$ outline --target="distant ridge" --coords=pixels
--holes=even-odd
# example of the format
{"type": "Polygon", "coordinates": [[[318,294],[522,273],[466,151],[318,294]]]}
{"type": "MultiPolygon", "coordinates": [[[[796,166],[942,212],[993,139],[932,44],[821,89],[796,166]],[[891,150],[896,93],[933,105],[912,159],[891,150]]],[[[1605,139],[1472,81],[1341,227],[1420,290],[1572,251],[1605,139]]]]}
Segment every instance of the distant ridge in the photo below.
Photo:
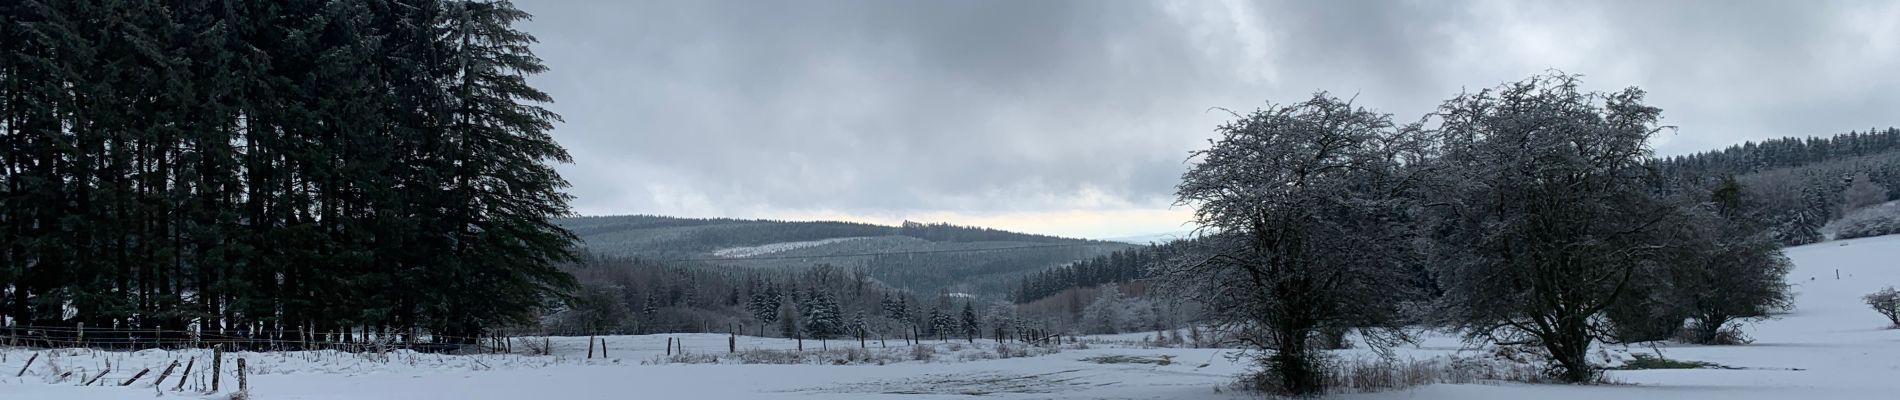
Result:
{"type": "Polygon", "coordinates": [[[1126,243],[1141,245],[1164,243],[1176,240],[1190,238],[1194,233],[1193,229],[1177,231],[1115,237],[1103,238],[1098,240],[1126,243]]]}
{"type": "Polygon", "coordinates": [[[575,233],[588,253],[687,264],[706,264],[753,268],[794,268],[825,264],[855,268],[890,286],[920,291],[946,290],[977,295],[1002,295],[1009,283],[1030,272],[1087,259],[1132,246],[1126,242],[1069,238],[942,223],[905,222],[895,226],[852,222],[753,220],[722,218],[684,218],[648,215],[574,217],[557,219],[555,223],[575,233]]]}

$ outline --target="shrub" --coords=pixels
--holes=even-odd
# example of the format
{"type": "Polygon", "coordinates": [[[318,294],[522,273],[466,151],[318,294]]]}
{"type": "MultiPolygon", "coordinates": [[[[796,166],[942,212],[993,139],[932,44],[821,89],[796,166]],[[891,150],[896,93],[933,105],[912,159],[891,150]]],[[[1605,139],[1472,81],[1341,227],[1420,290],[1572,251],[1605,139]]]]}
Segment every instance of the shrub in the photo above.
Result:
{"type": "Polygon", "coordinates": [[[1864,208],[1850,212],[1839,220],[1831,223],[1835,239],[1848,239],[1886,235],[1900,233],[1900,203],[1889,203],[1864,208]]]}
{"type": "Polygon", "coordinates": [[[930,361],[934,356],[936,347],[927,345],[917,345],[912,348],[911,356],[913,360],[922,361],[930,361]]]}
{"type": "Polygon", "coordinates": [[[529,355],[539,355],[543,356],[552,354],[551,342],[545,341],[525,340],[521,342],[523,345],[523,353],[529,355]]]}
{"type": "Polygon", "coordinates": [[[1688,328],[1682,330],[1678,338],[1684,342],[1708,345],[1742,345],[1752,343],[1753,339],[1747,335],[1741,330],[1739,322],[1732,322],[1712,330],[1706,329],[1702,321],[1695,321],[1690,324],[1688,328]],[[1711,330],[1713,334],[1702,334],[1711,330]]]}
{"type": "Polygon", "coordinates": [[[1875,310],[1888,318],[1892,327],[1896,328],[1900,328],[1900,291],[1896,291],[1895,287],[1890,286],[1882,290],[1862,297],[1866,303],[1875,310]]]}
{"type": "Polygon", "coordinates": [[[756,349],[746,350],[735,353],[680,353],[669,356],[655,356],[651,364],[718,364],[722,363],[787,365],[808,364],[848,365],[863,364],[883,364],[901,361],[901,352],[896,350],[885,352],[855,348],[842,348],[819,351],[803,351],[756,349]]]}
{"type": "Polygon", "coordinates": [[[1628,361],[1622,366],[1615,369],[1628,370],[1671,369],[1727,368],[1727,367],[1713,363],[1697,361],[1675,360],[1644,354],[1632,354],[1633,359],[1628,361]]]}
{"type": "MultiPolygon", "coordinates": [[[[1432,384],[1467,384],[1496,382],[1552,383],[1544,367],[1534,363],[1495,358],[1478,358],[1454,357],[1422,360],[1402,360],[1378,358],[1366,358],[1342,360],[1328,360],[1319,371],[1325,387],[1324,394],[1366,393],[1401,389],[1432,384]]],[[[1279,393],[1277,378],[1266,372],[1260,372],[1246,377],[1237,385],[1244,389],[1279,393]]]]}
{"type": "Polygon", "coordinates": [[[1147,357],[1124,355],[1106,355],[1101,356],[1085,358],[1081,361],[1085,361],[1100,364],[1148,364],[1169,365],[1172,360],[1172,356],[1147,357]]]}
{"type": "Polygon", "coordinates": [[[688,353],[682,352],[669,355],[656,355],[651,364],[715,364],[719,363],[721,359],[717,354],[701,353],[688,353]]]}

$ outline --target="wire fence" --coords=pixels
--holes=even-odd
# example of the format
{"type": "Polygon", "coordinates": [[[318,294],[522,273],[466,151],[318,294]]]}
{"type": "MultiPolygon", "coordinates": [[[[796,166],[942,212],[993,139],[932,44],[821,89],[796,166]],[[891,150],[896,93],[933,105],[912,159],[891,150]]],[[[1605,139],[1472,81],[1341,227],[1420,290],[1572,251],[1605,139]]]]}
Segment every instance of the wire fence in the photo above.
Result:
{"type": "Polygon", "coordinates": [[[134,353],[100,351],[89,349],[60,349],[46,350],[19,348],[0,348],[0,376],[18,379],[37,379],[50,384],[67,384],[79,386],[138,386],[151,388],[156,392],[179,392],[207,394],[221,392],[246,393],[249,387],[248,377],[255,373],[243,357],[229,356],[223,351],[142,355],[134,353]]]}
{"type": "Polygon", "coordinates": [[[380,331],[328,331],[251,329],[220,332],[199,330],[183,330],[156,328],[93,328],[70,326],[47,326],[18,325],[0,328],[0,345],[43,348],[156,349],[214,348],[255,351],[330,350],[358,352],[404,349],[428,352],[483,351],[493,352],[508,348],[506,341],[520,336],[503,331],[481,336],[453,336],[419,332],[407,333],[380,331]]]}
{"type": "Polygon", "coordinates": [[[513,353],[529,339],[538,338],[683,333],[714,333],[743,335],[753,328],[735,323],[720,330],[707,324],[681,324],[677,326],[648,326],[638,330],[609,329],[594,330],[526,328],[502,329],[481,336],[461,336],[434,334],[425,331],[405,332],[357,329],[332,331],[256,329],[228,330],[221,332],[200,329],[126,328],[104,328],[69,326],[16,325],[0,327],[0,345],[47,349],[71,348],[128,350],[151,349],[205,349],[220,348],[233,351],[272,351],[333,350],[349,352],[383,352],[395,350],[410,350],[427,353],[513,353]]]}

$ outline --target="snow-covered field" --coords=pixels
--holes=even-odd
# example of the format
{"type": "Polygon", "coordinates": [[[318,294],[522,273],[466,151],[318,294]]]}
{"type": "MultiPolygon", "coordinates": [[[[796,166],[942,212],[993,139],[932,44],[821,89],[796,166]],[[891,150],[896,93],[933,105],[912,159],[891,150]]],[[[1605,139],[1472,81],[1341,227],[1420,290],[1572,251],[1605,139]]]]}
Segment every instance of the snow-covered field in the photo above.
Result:
{"type": "MultiPolygon", "coordinates": [[[[230,353],[229,358],[244,357],[252,367],[251,394],[254,399],[600,399],[655,398],[734,399],[993,398],[1018,399],[1211,399],[1252,398],[1225,388],[1247,365],[1227,359],[1233,350],[1149,348],[1138,343],[1145,334],[1096,337],[1086,349],[1069,346],[1053,354],[998,359],[994,343],[935,342],[928,361],[918,361],[913,351],[895,342],[887,349],[872,341],[864,354],[848,355],[836,349],[857,347],[857,342],[825,342],[833,358],[866,357],[885,360],[833,366],[820,356],[803,365],[677,363],[664,357],[667,338],[678,338],[688,353],[701,358],[726,353],[725,335],[684,334],[606,337],[608,357],[586,358],[586,338],[554,338],[553,356],[495,355],[453,356],[405,353],[383,355],[324,352],[230,353]],[[1091,362],[1103,356],[1131,356],[1146,360],[1169,359],[1169,364],[1091,362]]],[[[1900,394],[1900,330],[1885,329],[1885,320],[1862,304],[1859,296],[1900,282],[1900,235],[1816,244],[1787,250],[1798,266],[1788,278],[1797,286],[1796,311],[1746,326],[1755,344],[1723,347],[1673,345],[1604,348],[1603,359],[1623,359],[1630,353],[1660,353],[1670,359],[1712,362],[1736,369],[1611,371],[1609,377],[1626,385],[1569,386],[1505,383],[1428,386],[1399,391],[1338,396],[1355,399],[1591,399],[1618,398],[1701,399],[1886,399],[1900,394]]],[[[206,353],[150,350],[138,352],[0,349],[0,399],[134,399],[156,397],[219,397],[166,391],[162,396],[149,383],[167,363],[198,356],[199,365],[186,387],[203,385],[206,353]],[[112,385],[83,387],[54,377],[71,370],[76,375],[95,375],[110,360],[113,370],[102,380],[112,385]],[[154,371],[130,387],[116,386],[141,367],[154,371]],[[35,351],[43,356],[21,378],[13,375],[35,351]]],[[[1438,335],[1397,350],[1400,358],[1423,359],[1473,354],[1454,339],[1438,335]]],[[[739,337],[741,350],[787,350],[796,345],[788,340],[739,337]]],[[[822,346],[816,341],[805,342],[808,353],[822,346]]],[[[1342,356],[1364,356],[1363,349],[1342,356]]]]}
{"type": "Polygon", "coordinates": [[[1381,393],[1351,397],[1372,399],[1467,398],[1514,399],[1518,398],[1563,399],[1646,398],[1673,399],[1900,399],[1900,330],[1887,329],[1887,321],[1862,303],[1861,296],[1887,286],[1900,284],[1900,235],[1828,242],[1786,249],[1786,253],[1797,265],[1788,278],[1796,291],[1795,310],[1771,320],[1750,323],[1744,329],[1756,342],[1741,346],[1662,345],[1660,349],[1628,348],[1626,352],[1659,352],[1671,359],[1710,362],[1741,369],[1706,369],[1611,371],[1609,377],[1634,385],[1608,386],[1512,385],[1436,385],[1405,392],[1381,393]]]}
{"type": "MultiPolygon", "coordinates": [[[[929,397],[983,395],[1019,398],[1078,397],[1083,398],[1173,398],[1185,391],[1210,394],[1240,369],[1218,357],[1220,350],[1141,349],[1139,343],[1107,344],[1107,340],[1138,340],[1139,335],[1095,339],[1094,345],[1069,345],[1050,355],[1048,349],[1009,344],[1007,349],[1030,352],[1032,357],[998,359],[995,342],[928,341],[928,360],[920,360],[913,346],[872,340],[862,352],[873,360],[850,365],[830,365],[860,345],[857,341],[804,341],[805,354],[821,354],[800,365],[742,364],[729,358],[718,364],[702,364],[666,357],[667,339],[677,339],[690,360],[727,355],[727,335],[712,334],[606,336],[606,355],[589,359],[586,338],[552,338],[554,356],[498,355],[444,355],[401,352],[384,355],[325,352],[227,353],[222,388],[234,388],[233,359],[245,358],[252,371],[250,386],[253,399],[513,399],[534,398],[587,399],[661,398],[884,398],[908,394],[929,397]],[[1105,355],[1129,355],[1157,359],[1164,355],[1175,361],[1169,365],[1135,364],[1102,365],[1082,360],[1105,355]]],[[[170,361],[200,357],[187,387],[208,386],[206,352],[148,350],[135,352],[7,349],[0,370],[9,371],[0,381],[0,399],[114,399],[156,397],[151,381],[170,361]],[[109,364],[113,370],[92,387],[78,387],[78,375],[90,379],[109,364]],[[117,386],[141,368],[152,368],[152,373],[130,387],[117,386]],[[35,351],[42,356],[23,377],[11,377],[35,351]],[[74,372],[67,380],[55,382],[57,375],[74,372]]],[[[765,356],[791,354],[798,344],[789,340],[740,336],[737,345],[742,352],[764,350],[765,356]]],[[[176,374],[164,384],[168,396],[182,396],[169,390],[178,382],[176,374]]]]}

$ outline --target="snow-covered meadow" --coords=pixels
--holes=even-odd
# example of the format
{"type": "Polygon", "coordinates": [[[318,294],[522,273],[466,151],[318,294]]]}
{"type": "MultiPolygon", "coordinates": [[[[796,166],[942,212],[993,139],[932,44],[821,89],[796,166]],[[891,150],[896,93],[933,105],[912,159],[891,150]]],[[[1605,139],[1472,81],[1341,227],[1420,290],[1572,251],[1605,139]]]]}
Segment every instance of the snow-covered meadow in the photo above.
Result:
{"type": "MultiPolygon", "coordinates": [[[[1053,350],[1012,344],[999,352],[994,342],[930,341],[926,352],[894,342],[871,342],[861,351],[856,341],[805,342],[803,364],[747,364],[727,353],[727,336],[712,334],[606,336],[606,355],[588,359],[587,338],[551,338],[553,355],[445,355],[402,352],[367,354],[328,352],[228,353],[226,362],[243,357],[251,368],[250,393],[254,399],[611,399],[640,398],[750,399],[765,398],[834,399],[874,398],[1141,399],[1218,399],[1255,397],[1232,390],[1228,385],[1249,366],[1229,349],[1159,348],[1143,344],[1148,334],[1098,336],[1053,350]],[[667,341],[677,338],[687,356],[667,357],[667,341]]],[[[1394,391],[1336,396],[1357,399],[1572,399],[1639,398],[1680,399],[1891,398],[1900,385],[1900,330],[1886,329],[1886,321],[1862,304],[1860,296],[1900,281],[1900,235],[1823,243],[1787,249],[1797,268],[1788,276],[1796,291],[1796,309],[1771,320],[1750,323],[1745,330],[1756,342],[1741,346],[1693,346],[1669,344],[1601,347],[1598,359],[1613,366],[1638,354],[1658,354],[1669,359],[1714,363],[1726,368],[1609,371],[1608,378],[1621,384],[1582,386],[1509,383],[1439,384],[1394,391]]],[[[156,397],[225,398],[235,385],[231,364],[225,365],[224,394],[196,394],[188,389],[207,385],[207,351],[112,352],[79,349],[39,350],[0,348],[0,399],[135,399],[156,397]],[[197,363],[182,392],[170,391],[179,378],[176,372],[159,390],[150,383],[167,364],[196,357],[197,363]],[[109,361],[112,370],[94,386],[79,386],[79,378],[103,372],[109,361]],[[144,367],[153,371],[130,386],[117,385],[144,367]],[[36,353],[41,357],[19,377],[13,375],[36,353]]],[[[1427,334],[1419,344],[1396,348],[1396,357],[1407,360],[1432,360],[1486,355],[1442,334],[1427,334]]],[[[738,349],[754,358],[791,358],[794,341],[740,336],[738,349]]],[[[1345,359],[1373,357],[1363,348],[1339,353],[1345,359]]]]}
{"type": "MultiPolygon", "coordinates": [[[[587,338],[551,337],[552,355],[538,356],[515,354],[447,355],[406,352],[376,353],[311,352],[227,353],[222,386],[229,393],[235,386],[234,359],[245,358],[250,368],[250,394],[253,399],[357,399],[406,398],[513,399],[548,396],[565,399],[619,399],[634,393],[659,398],[880,398],[899,395],[987,395],[1027,397],[1076,396],[1095,398],[1135,395],[1144,398],[1176,397],[1184,386],[1211,393],[1241,368],[1221,357],[1225,350],[1144,348],[1139,334],[1089,338],[1083,345],[1033,346],[1009,343],[999,352],[994,341],[930,340],[920,347],[872,340],[861,350],[857,341],[805,341],[803,353],[792,340],[738,336],[739,354],[728,354],[728,336],[715,334],[605,336],[606,349],[588,358],[587,338]],[[1169,365],[1136,363],[1100,364],[1085,359],[1105,356],[1134,356],[1146,363],[1168,358],[1169,365]],[[668,356],[667,340],[677,340],[684,355],[668,356]]],[[[0,368],[16,372],[34,352],[42,356],[23,376],[0,379],[0,398],[95,399],[144,398],[159,395],[151,380],[172,361],[199,357],[187,388],[208,386],[208,352],[199,350],[116,352],[75,349],[49,350],[5,349],[0,368]],[[154,371],[130,387],[118,385],[144,367],[154,371]],[[113,370],[92,387],[81,384],[108,366],[113,370]]],[[[163,383],[164,396],[200,396],[196,393],[172,391],[178,375],[163,383]]]]}

